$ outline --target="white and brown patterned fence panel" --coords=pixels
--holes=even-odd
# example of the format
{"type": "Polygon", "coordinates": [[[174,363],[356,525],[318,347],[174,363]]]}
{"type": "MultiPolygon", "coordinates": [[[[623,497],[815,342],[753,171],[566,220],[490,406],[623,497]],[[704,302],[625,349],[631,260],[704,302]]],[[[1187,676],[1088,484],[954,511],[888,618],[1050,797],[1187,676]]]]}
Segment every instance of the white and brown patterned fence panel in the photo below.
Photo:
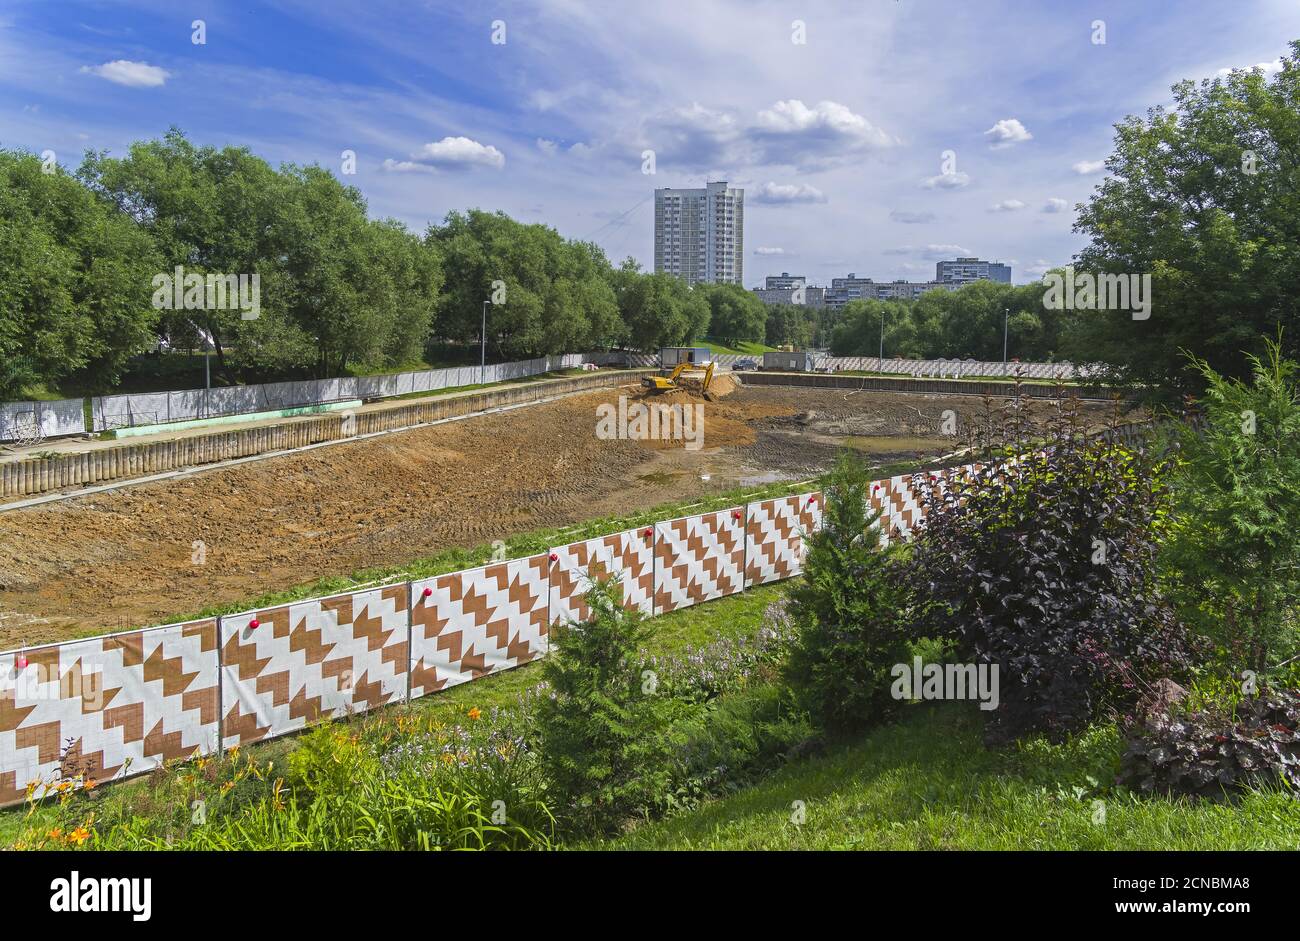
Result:
{"type": "Polygon", "coordinates": [[[880,528],[883,542],[908,537],[923,519],[921,500],[922,479],[910,473],[875,481],[870,486],[869,503],[871,510],[880,512],[880,528]]]}
{"type": "Polygon", "coordinates": [[[222,673],[223,735],[226,748],[295,731],[320,718],[335,718],[401,700],[406,693],[409,662],[406,585],[401,584],[222,617],[222,673]]]}
{"type": "Polygon", "coordinates": [[[746,535],[746,553],[745,586],[749,587],[792,577],[801,573],[807,538],[821,526],[823,494],[816,492],[748,504],[746,535]]]}
{"type": "Polygon", "coordinates": [[[624,606],[653,615],[654,587],[654,527],[644,527],[551,549],[550,555],[550,623],[584,621],[590,614],[584,596],[596,579],[617,577],[622,585],[624,606]]]}
{"type": "Polygon", "coordinates": [[[869,507],[881,513],[881,534],[883,543],[898,538],[908,539],[924,521],[925,507],[923,498],[930,488],[937,488],[942,492],[951,476],[969,474],[984,465],[970,464],[951,468],[907,474],[872,482],[870,486],[869,507]]]}
{"type": "Polygon", "coordinates": [[[49,646],[0,656],[0,807],[23,801],[30,783],[39,798],[60,782],[103,782],[154,769],[165,761],[217,750],[219,689],[216,620],[203,620],[49,646]]]}
{"type": "Polygon", "coordinates": [[[720,511],[655,524],[655,613],[660,614],[741,591],[744,586],[745,508],[741,506],[720,511]]]}
{"type": "Polygon", "coordinates": [[[410,697],[414,698],[528,662],[546,654],[548,647],[548,569],[551,564],[548,553],[412,582],[412,633],[410,697]]]}

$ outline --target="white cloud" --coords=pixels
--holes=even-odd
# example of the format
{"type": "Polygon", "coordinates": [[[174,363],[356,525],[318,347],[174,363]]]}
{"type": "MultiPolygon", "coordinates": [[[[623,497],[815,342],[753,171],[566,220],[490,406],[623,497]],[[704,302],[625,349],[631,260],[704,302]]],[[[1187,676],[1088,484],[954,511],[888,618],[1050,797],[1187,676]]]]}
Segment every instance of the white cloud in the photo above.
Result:
{"type": "Polygon", "coordinates": [[[390,159],[384,159],[382,166],[383,170],[387,172],[400,173],[432,173],[436,172],[434,168],[426,164],[409,161],[397,161],[390,159]]]}
{"type": "Polygon", "coordinates": [[[776,102],[771,108],[762,110],[758,114],[759,125],[769,131],[782,134],[794,134],[812,132],[826,132],[846,138],[858,139],[880,147],[892,146],[896,142],[894,138],[872,125],[866,118],[853,112],[845,105],[832,101],[821,101],[810,109],[800,99],[789,99],[776,102]]]}
{"type": "Polygon", "coordinates": [[[554,156],[558,150],[558,146],[555,141],[542,138],[536,139],[536,145],[538,149],[549,156],[554,156]]]}
{"type": "Polygon", "coordinates": [[[1040,277],[1053,268],[1061,266],[1049,262],[1039,258],[1035,263],[1025,268],[1024,272],[1029,275],[1036,277],[1040,277]]]}
{"type": "Polygon", "coordinates": [[[998,149],[1008,147],[1032,139],[1032,135],[1017,118],[1009,118],[998,121],[983,134],[989,141],[991,147],[998,149]]]}
{"type": "Polygon", "coordinates": [[[446,137],[439,141],[425,144],[415,153],[411,155],[412,159],[437,167],[458,168],[481,166],[499,169],[503,167],[505,162],[504,154],[496,148],[462,136],[463,137],[446,137]]]}
{"type": "Polygon", "coordinates": [[[959,171],[951,173],[944,173],[922,180],[920,186],[925,189],[958,189],[963,188],[971,182],[969,175],[964,172],[959,171]]]}
{"type": "Polygon", "coordinates": [[[99,76],[111,82],[129,87],[161,87],[172,74],[164,69],[141,62],[126,60],[115,60],[95,67],[83,67],[81,71],[99,76]]]}
{"type": "Polygon", "coordinates": [[[891,221],[902,224],[923,224],[933,222],[937,220],[936,214],[929,212],[919,212],[900,210],[890,210],[889,217],[891,221]]]}
{"type": "Polygon", "coordinates": [[[1257,70],[1263,72],[1265,79],[1282,71],[1282,62],[1280,58],[1269,62],[1261,62],[1251,66],[1241,66],[1233,68],[1223,68],[1218,70],[1216,74],[1219,77],[1228,77],[1233,71],[1240,70],[1244,70],[1248,71],[1257,70]]]}
{"type": "Polygon", "coordinates": [[[1083,160],[1072,165],[1072,170],[1079,175],[1092,175],[1103,171],[1105,167],[1105,160],[1083,160]]]}
{"type": "Polygon", "coordinates": [[[1051,214],[1063,212],[1068,209],[1069,205],[1067,200],[1053,197],[1048,199],[1040,211],[1051,214]]]}
{"type": "Polygon", "coordinates": [[[755,202],[776,205],[818,203],[827,202],[826,197],[822,191],[808,184],[778,184],[774,182],[768,182],[755,189],[753,198],[755,202]]]}
{"type": "Polygon", "coordinates": [[[869,152],[897,145],[898,141],[840,103],[825,100],[810,108],[798,99],[789,99],[757,112],[754,121],[747,121],[733,112],[712,109],[695,102],[691,106],[663,111],[644,121],[631,143],[638,149],[653,149],[661,163],[668,162],[692,169],[747,166],[789,166],[804,169],[822,169],[850,162],[869,152]]]}
{"type": "Polygon", "coordinates": [[[939,260],[951,258],[955,256],[969,257],[973,254],[965,247],[954,244],[940,244],[932,243],[920,247],[909,245],[900,246],[883,250],[882,254],[889,255],[918,255],[923,258],[934,260],[939,260]]]}
{"type": "Polygon", "coordinates": [[[777,256],[786,254],[784,249],[780,247],[775,247],[761,246],[754,249],[753,254],[761,256],[777,256]]]}
{"type": "Polygon", "coordinates": [[[994,204],[988,207],[988,212],[1012,212],[1021,210],[1027,207],[1023,201],[1016,199],[1007,199],[994,204]]]}

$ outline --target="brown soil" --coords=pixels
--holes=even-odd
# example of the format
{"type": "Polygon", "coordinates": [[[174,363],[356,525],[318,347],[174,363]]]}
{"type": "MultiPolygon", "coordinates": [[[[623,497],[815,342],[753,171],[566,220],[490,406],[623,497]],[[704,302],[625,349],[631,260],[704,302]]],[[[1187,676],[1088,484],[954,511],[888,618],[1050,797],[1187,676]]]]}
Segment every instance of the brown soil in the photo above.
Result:
{"type": "Polygon", "coordinates": [[[844,443],[881,461],[950,451],[954,440],[933,434],[941,411],[978,408],[978,400],[769,386],[735,387],[720,379],[708,401],[686,390],[646,397],[635,386],[595,391],[514,411],[349,443],[0,515],[0,649],[164,622],[216,604],[233,603],[334,575],[377,566],[397,566],[451,547],[469,547],[537,528],[562,526],[771,480],[799,479],[824,470],[844,443]],[[692,450],[679,441],[600,440],[595,435],[596,407],[617,402],[620,395],[630,403],[703,406],[703,446],[692,450]],[[197,540],[206,546],[205,564],[192,562],[197,540]]]}

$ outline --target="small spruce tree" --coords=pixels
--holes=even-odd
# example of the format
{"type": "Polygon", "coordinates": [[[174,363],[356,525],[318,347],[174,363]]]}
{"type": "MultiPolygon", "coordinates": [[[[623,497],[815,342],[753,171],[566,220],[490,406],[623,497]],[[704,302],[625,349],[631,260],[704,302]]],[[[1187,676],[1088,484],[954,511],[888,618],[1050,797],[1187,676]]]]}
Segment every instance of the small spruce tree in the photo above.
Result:
{"type": "Polygon", "coordinates": [[[882,546],[878,514],[867,509],[869,477],[860,459],[846,450],[841,455],[825,486],[823,528],[805,538],[808,544],[803,580],[790,590],[790,613],[800,633],[785,669],[786,678],[800,703],[821,727],[833,731],[846,731],[885,719],[899,704],[891,696],[891,667],[907,660],[909,654],[905,616],[906,594],[897,572],[901,545],[882,546]]]}
{"type": "Polygon", "coordinates": [[[618,580],[597,580],[586,595],[590,616],[580,623],[553,626],[550,653],[543,663],[543,675],[551,694],[540,699],[537,716],[540,755],[549,785],[563,805],[558,814],[579,832],[608,832],[630,817],[645,816],[659,803],[669,787],[672,748],[669,741],[672,701],[656,692],[655,678],[643,676],[640,651],[650,631],[641,612],[623,607],[618,580]]]}

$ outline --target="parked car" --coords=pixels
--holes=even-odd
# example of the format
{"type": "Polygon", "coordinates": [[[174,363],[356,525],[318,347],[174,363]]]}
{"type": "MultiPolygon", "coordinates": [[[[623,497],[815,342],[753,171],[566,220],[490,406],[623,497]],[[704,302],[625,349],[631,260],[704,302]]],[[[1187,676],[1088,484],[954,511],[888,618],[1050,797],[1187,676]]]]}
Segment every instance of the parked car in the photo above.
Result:
{"type": "Polygon", "coordinates": [[[754,360],[749,358],[737,360],[732,367],[733,371],[759,370],[759,364],[754,360]]]}

